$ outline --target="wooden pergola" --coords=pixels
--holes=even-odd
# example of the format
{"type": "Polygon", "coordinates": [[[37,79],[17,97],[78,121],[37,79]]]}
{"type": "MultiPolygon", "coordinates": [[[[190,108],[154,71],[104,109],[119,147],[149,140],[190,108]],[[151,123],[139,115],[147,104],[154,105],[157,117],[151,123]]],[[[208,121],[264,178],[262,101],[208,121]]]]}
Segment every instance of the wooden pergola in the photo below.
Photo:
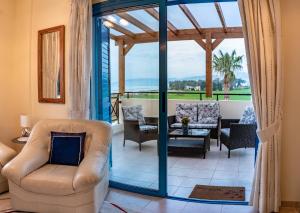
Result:
{"type": "MultiPolygon", "coordinates": [[[[168,41],[193,40],[198,43],[200,47],[204,49],[206,53],[206,97],[212,97],[212,52],[224,39],[235,38],[243,38],[242,27],[228,27],[225,20],[222,9],[219,3],[215,2],[214,6],[218,14],[222,27],[220,28],[202,28],[193,14],[185,4],[177,5],[192,25],[194,29],[178,29],[169,21],[167,22],[168,34],[168,41]]],[[[119,92],[124,95],[125,89],[125,58],[127,54],[135,44],[157,42],[159,38],[159,33],[136,18],[127,12],[122,12],[115,15],[133,25],[143,31],[143,33],[135,33],[129,30],[115,22],[103,17],[104,25],[122,34],[120,35],[115,35],[111,32],[110,37],[114,40],[119,48],[119,92]]],[[[147,8],[143,10],[159,22],[159,14],[157,10],[153,8],[147,8]]]]}

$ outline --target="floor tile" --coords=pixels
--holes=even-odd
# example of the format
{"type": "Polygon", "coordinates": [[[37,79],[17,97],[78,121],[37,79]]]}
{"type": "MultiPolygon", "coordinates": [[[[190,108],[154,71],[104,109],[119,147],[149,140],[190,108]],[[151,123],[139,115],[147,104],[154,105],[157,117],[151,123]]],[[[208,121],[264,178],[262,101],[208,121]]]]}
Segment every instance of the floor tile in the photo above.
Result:
{"type": "Polygon", "coordinates": [[[232,212],[241,213],[256,213],[254,209],[252,209],[254,208],[250,206],[246,206],[232,205],[223,205],[222,208],[222,213],[234,213],[232,212]]]}
{"type": "MultiPolygon", "coordinates": [[[[188,194],[184,188],[193,188],[196,184],[234,186],[240,185],[246,187],[246,198],[248,199],[254,172],[254,149],[239,149],[232,151],[231,158],[227,159],[227,149],[224,145],[221,152],[215,140],[211,139],[211,150],[207,154],[206,160],[200,157],[168,156],[167,162],[168,170],[168,177],[169,193],[175,194],[177,190],[179,195],[188,194]],[[179,191],[178,187],[183,187],[179,191]]],[[[122,144],[123,138],[122,132],[113,136],[112,150],[113,160],[113,166],[111,169],[111,179],[120,182],[138,186],[157,189],[158,187],[158,168],[157,141],[149,141],[142,144],[142,151],[138,151],[138,144],[127,140],[125,148],[122,144]]]]}
{"type": "Polygon", "coordinates": [[[160,199],[162,200],[154,201],[150,202],[143,210],[143,213],[179,213],[183,210],[187,203],[186,202],[173,200],[167,199],[160,199]]]}
{"type": "Polygon", "coordinates": [[[221,205],[205,204],[200,203],[196,203],[190,202],[185,207],[182,212],[185,213],[221,213],[222,207],[221,205]]]}
{"type": "Polygon", "coordinates": [[[186,198],[188,198],[192,191],[193,191],[193,187],[178,187],[174,194],[175,197],[186,198]]]}

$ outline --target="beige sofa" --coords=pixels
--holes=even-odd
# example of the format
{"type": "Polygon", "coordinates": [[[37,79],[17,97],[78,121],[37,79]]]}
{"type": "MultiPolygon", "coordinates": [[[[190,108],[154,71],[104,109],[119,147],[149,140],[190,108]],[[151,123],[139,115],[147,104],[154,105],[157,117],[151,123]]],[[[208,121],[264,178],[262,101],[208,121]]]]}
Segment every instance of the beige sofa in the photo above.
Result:
{"type": "MultiPolygon", "coordinates": [[[[2,171],[3,167],[11,160],[17,155],[16,151],[15,151],[11,148],[1,143],[0,144],[0,171],[2,171]]],[[[8,191],[8,182],[6,178],[4,176],[0,175],[0,193],[8,191]]]]}
{"type": "Polygon", "coordinates": [[[108,190],[108,160],[109,146],[111,142],[111,128],[109,124],[103,122],[71,120],[44,120],[36,124],[28,141],[21,153],[4,167],[2,173],[9,179],[9,188],[12,199],[12,205],[14,209],[23,211],[48,213],[98,213],[101,207],[108,190]],[[70,166],[47,164],[49,157],[50,131],[79,133],[77,132],[87,132],[85,147],[85,157],[78,167],[74,166],[70,166]]]}

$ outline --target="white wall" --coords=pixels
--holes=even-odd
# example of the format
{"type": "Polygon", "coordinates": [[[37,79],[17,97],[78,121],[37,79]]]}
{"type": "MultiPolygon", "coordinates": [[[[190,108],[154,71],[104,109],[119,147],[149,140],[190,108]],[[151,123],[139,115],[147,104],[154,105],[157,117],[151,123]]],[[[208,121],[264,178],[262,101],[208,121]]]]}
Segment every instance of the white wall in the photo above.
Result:
{"type": "MultiPolygon", "coordinates": [[[[221,113],[222,118],[226,118],[239,119],[242,115],[243,112],[246,107],[252,104],[252,102],[250,101],[225,101],[221,100],[223,101],[219,101],[221,113]]],[[[121,103],[125,106],[140,105],[142,105],[145,116],[155,116],[157,117],[159,113],[159,105],[158,100],[152,99],[136,99],[132,98],[128,99],[124,98],[121,103]]],[[[176,104],[179,103],[199,103],[199,101],[195,100],[168,100],[168,115],[175,115],[176,108],[176,104]]]]}

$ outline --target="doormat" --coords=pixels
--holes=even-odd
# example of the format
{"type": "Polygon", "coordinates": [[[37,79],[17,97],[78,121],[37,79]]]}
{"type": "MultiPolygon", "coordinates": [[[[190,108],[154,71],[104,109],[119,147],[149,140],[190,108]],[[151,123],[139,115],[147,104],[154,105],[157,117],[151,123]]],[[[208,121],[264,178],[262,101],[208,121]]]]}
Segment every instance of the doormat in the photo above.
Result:
{"type": "Polygon", "coordinates": [[[245,187],[238,187],[218,186],[198,185],[196,185],[193,190],[189,197],[190,198],[202,199],[213,200],[220,200],[239,201],[245,201],[245,187]]]}

